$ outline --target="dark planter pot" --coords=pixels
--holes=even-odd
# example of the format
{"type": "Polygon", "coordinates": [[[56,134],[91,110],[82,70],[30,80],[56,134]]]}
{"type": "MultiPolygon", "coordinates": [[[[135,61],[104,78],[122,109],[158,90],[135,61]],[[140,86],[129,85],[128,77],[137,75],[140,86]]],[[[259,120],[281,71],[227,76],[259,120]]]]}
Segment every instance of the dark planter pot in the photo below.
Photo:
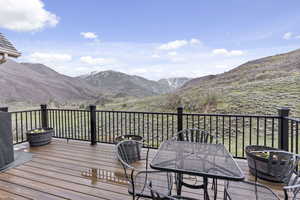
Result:
{"type": "Polygon", "coordinates": [[[41,129],[37,129],[31,130],[26,132],[27,138],[28,143],[29,141],[30,146],[34,146],[32,147],[38,146],[42,146],[50,143],[52,138],[52,136],[54,133],[54,129],[52,128],[43,129],[39,128],[41,129]]]}
{"type": "Polygon", "coordinates": [[[144,141],[143,137],[138,135],[128,134],[129,135],[125,135],[119,136],[115,138],[115,142],[118,143],[125,140],[133,140],[137,141],[142,142],[144,141]]]}
{"type": "Polygon", "coordinates": [[[246,156],[247,156],[248,166],[252,175],[257,175],[257,177],[268,181],[280,183],[283,181],[278,178],[278,177],[273,176],[274,174],[278,174],[279,171],[285,171],[282,169],[276,169],[276,167],[272,166],[272,162],[269,162],[269,158],[267,158],[259,156],[253,152],[251,151],[255,151],[274,150],[278,150],[278,149],[270,147],[255,145],[250,145],[245,148],[246,156]],[[256,171],[255,168],[255,162],[256,164],[256,171]]]}

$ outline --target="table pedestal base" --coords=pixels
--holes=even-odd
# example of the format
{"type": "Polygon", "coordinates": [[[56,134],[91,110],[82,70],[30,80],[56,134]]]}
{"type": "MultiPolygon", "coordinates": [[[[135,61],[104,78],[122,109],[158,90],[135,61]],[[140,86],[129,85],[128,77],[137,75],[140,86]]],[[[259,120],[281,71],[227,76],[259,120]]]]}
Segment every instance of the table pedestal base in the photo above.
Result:
{"type": "MultiPolygon", "coordinates": [[[[177,195],[180,196],[182,191],[182,186],[183,186],[194,189],[203,189],[204,193],[204,200],[209,200],[210,198],[208,192],[208,179],[207,177],[203,177],[203,184],[201,185],[193,185],[183,182],[183,175],[182,173],[178,173],[174,176],[176,176],[176,185],[177,195]]],[[[217,197],[217,182],[218,181],[214,180],[213,181],[212,189],[214,190],[214,199],[218,198],[217,197]]]]}

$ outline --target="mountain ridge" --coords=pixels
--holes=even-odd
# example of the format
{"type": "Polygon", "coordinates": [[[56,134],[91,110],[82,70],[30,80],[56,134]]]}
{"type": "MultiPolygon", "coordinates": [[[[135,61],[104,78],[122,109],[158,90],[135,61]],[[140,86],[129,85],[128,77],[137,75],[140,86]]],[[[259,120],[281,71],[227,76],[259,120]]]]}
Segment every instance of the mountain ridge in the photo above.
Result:
{"type": "Polygon", "coordinates": [[[42,64],[20,63],[10,60],[0,66],[0,91],[1,95],[0,97],[2,102],[16,102],[20,101],[34,103],[43,103],[51,101],[64,102],[68,101],[71,99],[75,100],[73,101],[90,100],[97,98],[97,94],[102,92],[101,91],[85,82],[74,78],[63,75],[42,64]]]}
{"type": "Polygon", "coordinates": [[[158,81],[149,80],[143,77],[135,75],[131,75],[121,72],[110,70],[105,70],[107,71],[94,72],[76,77],[82,79],[88,82],[92,85],[99,88],[109,94],[113,97],[122,97],[126,96],[139,97],[143,97],[156,95],[163,94],[171,92],[175,90],[179,87],[183,85],[179,83],[183,79],[188,79],[186,78],[180,78],[180,81],[176,82],[177,80],[176,78],[166,79],[162,79],[158,81]]]}
{"type": "MultiPolygon", "coordinates": [[[[188,81],[180,88],[168,95],[162,95],[134,101],[122,102],[122,105],[127,104],[126,108],[133,110],[168,111],[174,111],[179,106],[183,106],[186,112],[209,113],[224,113],[247,114],[277,114],[277,109],[281,107],[289,107],[294,116],[300,116],[300,49],[285,53],[262,58],[247,62],[233,69],[223,73],[215,75],[211,75],[195,78],[188,81]]],[[[115,104],[107,105],[107,108],[116,109],[122,109],[116,102],[115,104]]]]}

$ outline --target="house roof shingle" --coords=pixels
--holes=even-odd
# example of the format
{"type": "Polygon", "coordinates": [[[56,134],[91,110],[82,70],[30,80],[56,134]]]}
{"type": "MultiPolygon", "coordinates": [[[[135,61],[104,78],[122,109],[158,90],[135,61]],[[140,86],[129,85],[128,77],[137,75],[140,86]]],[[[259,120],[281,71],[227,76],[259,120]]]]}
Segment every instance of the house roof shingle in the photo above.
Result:
{"type": "Polygon", "coordinates": [[[21,53],[17,51],[17,50],[10,41],[7,40],[1,32],[0,34],[0,54],[6,53],[9,55],[7,56],[14,57],[18,57],[22,54],[21,53]]]}

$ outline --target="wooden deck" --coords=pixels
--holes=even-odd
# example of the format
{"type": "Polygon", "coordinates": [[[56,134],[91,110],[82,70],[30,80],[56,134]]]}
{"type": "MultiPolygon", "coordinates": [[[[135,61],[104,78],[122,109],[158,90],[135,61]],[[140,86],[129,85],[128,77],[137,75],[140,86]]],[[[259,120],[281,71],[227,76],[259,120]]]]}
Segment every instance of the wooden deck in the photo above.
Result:
{"type": "MultiPolygon", "coordinates": [[[[22,165],[9,170],[0,174],[0,199],[37,199],[41,200],[48,199],[60,199],[93,200],[105,199],[108,200],[120,200],[131,199],[127,192],[127,186],[122,177],[122,168],[116,160],[114,154],[114,145],[102,144],[98,144],[95,146],[90,146],[89,143],[74,141],[61,140],[55,139],[51,144],[41,147],[30,148],[26,145],[21,146],[22,150],[34,153],[32,160],[22,165]]],[[[183,195],[193,197],[202,198],[201,191],[188,189],[184,188],[183,195]]],[[[248,180],[253,180],[253,177],[249,175],[246,160],[238,160],[239,165],[243,170],[248,180]]],[[[282,196],[281,190],[281,186],[277,184],[271,184],[263,181],[261,182],[268,185],[282,196]]],[[[218,199],[223,199],[223,181],[219,181],[219,186],[218,199]]],[[[153,157],[155,150],[151,150],[150,157],[153,157]]],[[[237,189],[237,193],[242,192],[237,189]]],[[[140,167],[144,166],[141,163],[140,167]]],[[[246,197],[243,199],[250,199],[246,197]]]]}

